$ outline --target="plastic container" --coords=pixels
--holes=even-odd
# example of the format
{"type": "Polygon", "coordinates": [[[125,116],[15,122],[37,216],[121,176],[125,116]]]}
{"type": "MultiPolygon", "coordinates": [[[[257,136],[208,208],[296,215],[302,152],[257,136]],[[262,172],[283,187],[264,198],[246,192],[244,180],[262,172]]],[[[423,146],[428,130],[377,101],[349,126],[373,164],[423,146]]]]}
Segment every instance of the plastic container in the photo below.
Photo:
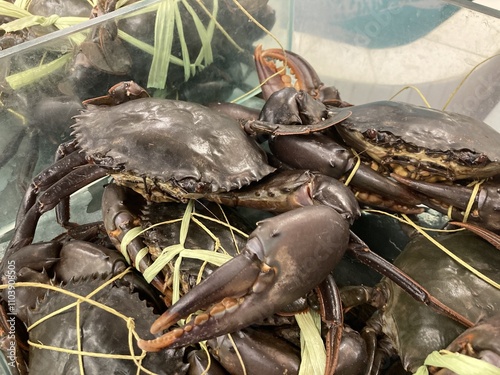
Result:
{"type": "MultiPolygon", "coordinates": [[[[485,121],[500,130],[499,57],[492,57],[500,51],[500,20],[497,11],[491,10],[486,14],[438,0],[306,1],[290,1],[270,0],[267,6],[265,1],[249,2],[254,7],[262,7],[259,16],[263,23],[271,24],[274,10],[275,20],[272,32],[285,48],[290,49],[306,58],[317,70],[325,83],[338,88],[344,100],[357,104],[390,98],[406,85],[417,86],[433,107],[442,108],[465,76],[474,70],[447,106],[448,110],[464,113],[485,121]]],[[[121,80],[134,79],[144,85],[151,79],[151,54],[135,47],[131,49],[124,33],[149,44],[150,51],[154,41],[155,12],[143,13],[139,16],[131,17],[132,12],[148,10],[150,6],[170,6],[158,0],[146,0],[61,30],[53,25],[55,7],[37,7],[37,15],[46,10],[44,22],[52,26],[32,28],[34,34],[43,35],[0,52],[0,83],[1,87],[0,130],[4,135],[0,143],[0,191],[2,202],[0,209],[0,241],[5,245],[9,239],[23,190],[35,174],[51,163],[57,144],[69,139],[71,116],[78,112],[80,100],[103,94],[113,84],[121,80]],[[82,51],[78,61],[73,62],[78,51],[82,51]],[[41,69],[54,70],[51,74],[45,74],[41,69]],[[89,43],[92,37],[101,44],[89,43]],[[84,68],[89,64],[94,68],[89,71],[84,68]]],[[[191,77],[195,68],[184,69],[171,59],[168,80],[156,77],[157,87],[166,82],[170,92],[188,100],[203,101],[227,100],[237,97],[256,84],[251,55],[254,46],[261,42],[265,48],[277,48],[277,42],[269,36],[262,37],[259,29],[254,27],[231,2],[219,2],[219,21],[244,49],[240,54],[222,35],[214,48],[218,68],[191,77]],[[204,76],[208,80],[195,90],[189,85],[204,76]],[[183,79],[189,75],[190,79],[186,85],[183,79]],[[199,97],[200,92],[210,94],[199,97]]],[[[73,217],[99,220],[99,189],[90,187],[74,201],[73,217]]],[[[398,95],[397,100],[424,104],[416,91],[409,89],[398,95]]],[[[74,1],[66,3],[67,11],[87,15],[91,7],[74,1]]],[[[183,31],[188,39],[198,39],[191,20],[185,22],[183,31]]],[[[181,57],[181,47],[174,37],[173,48],[175,58],[181,57]]],[[[44,214],[44,220],[57,232],[53,217],[44,214]]],[[[198,46],[189,52],[193,62],[200,50],[198,46]]],[[[3,37],[2,46],[17,42],[15,37],[8,41],[3,37]]],[[[58,26],[72,20],[60,18],[58,26]]],[[[179,17],[191,17],[185,9],[179,17]]],[[[203,15],[205,26],[210,21],[203,15]]],[[[159,71],[166,67],[158,63],[159,71]]],[[[43,234],[54,232],[46,229],[43,234]]]]}
{"type": "MultiPolygon", "coordinates": [[[[0,36],[0,48],[11,47],[0,51],[0,170],[0,259],[12,235],[17,211],[27,185],[36,174],[52,163],[57,145],[70,139],[71,117],[77,114],[84,99],[105,94],[108,88],[120,81],[133,79],[157,95],[202,102],[235,99],[258,84],[252,58],[253,48],[260,43],[265,48],[283,47],[302,55],[315,67],[325,84],[336,85],[345,101],[356,104],[391,98],[407,85],[419,89],[431,106],[465,114],[485,121],[500,131],[500,21],[500,12],[463,0],[288,0],[242,0],[262,23],[270,27],[274,38],[265,34],[229,0],[218,1],[217,19],[237,45],[217,31],[208,48],[200,42],[199,32],[191,11],[183,5],[189,3],[202,20],[202,34],[209,39],[212,31],[217,29],[195,1],[176,2],[181,8],[177,14],[173,1],[144,0],[88,20],[91,8],[87,0],[41,1],[32,0],[31,12],[46,18],[32,18],[33,26],[29,35],[0,36]],[[156,40],[163,40],[163,47],[154,49],[158,6],[165,21],[156,28],[171,27],[175,34],[184,33],[188,44],[184,48],[175,35],[172,41],[172,56],[168,64],[157,57],[170,43],[168,37],[157,35],[156,40]],[[81,18],[58,18],[50,15],[60,10],[59,3],[67,15],[81,18]],[[190,66],[181,66],[189,50],[190,66]],[[179,19],[183,19],[183,29],[179,28],[179,19]],[[26,36],[33,39],[19,43],[26,36]]],[[[105,178],[75,193],[72,199],[72,222],[83,223],[101,220],[101,196],[105,178]]],[[[387,238],[388,225],[384,220],[366,229],[375,235],[374,242],[384,245],[392,253],[383,255],[392,258],[405,246],[406,234],[401,231],[397,240],[387,238]]],[[[56,223],[53,211],[42,216],[35,241],[48,240],[65,230],[56,223]]],[[[423,105],[423,100],[414,88],[398,94],[397,100],[423,105]]],[[[0,0],[0,9],[11,6],[6,0],[0,0]]],[[[351,277],[351,268],[342,270],[351,277]]],[[[262,105],[255,98],[251,105],[262,105]]],[[[0,24],[8,21],[0,17],[0,24]]],[[[4,362],[0,367],[8,371],[4,362]]]]}
{"type": "MultiPolygon", "coordinates": [[[[1,48],[12,46],[0,52],[0,81],[1,87],[0,130],[5,135],[0,142],[0,192],[3,203],[0,209],[0,241],[5,247],[11,235],[17,210],[24,191],[36,174],[52,163],[57,146],[70,138],[71,117],[79,113],[82,100],[106,94],[107,90],[116,83],[127,80],[134,80],[154,95],[200,102],[226,101],[240,96],[257,85],[258,81],[254,72],[253,53],[254,47],[266,34],[232,2],[215,1],[216,7],[205,10],[195,2],[166,2],[158,0],[146,0],[88,19],[92,7],[87,0],[75,0],[64,3],[49,1],[32,1],[28,11],[46,17],[26,20],[34,25],[22,34],[11,32],[0,38],[1,48]],[[160,57],[170,47],[170,59],[160,57]],[[217,26],[207,13],[216,14],[217,26]],[[185,43],[180,42],[179,34],[184,34],[185,43]],[[54,12],[59,12],[60,18],[50,16],[54,12]],[[28,40],[16,45],[23,38],[28,40]]],[[[264,1],[241,1],[262,27],[272,28],[276,38],[283,41],[291,35],[289,17],[291,3],[277,1],[269,5],[264,1]]],[[[100,219],[100,192],[103,181],[82,190],[72,201],[72,217],[75,222],[87,222],[100,219]]],[[[52,213],[42,216],[43,236],[37,236],[36,240],[49,239],[61,231],[52,213]]],[[[15,10],[23,16],[27,13],[2,0],[3,12],[15,10]]],[[[4,23],[5,31],[15,30],[16,24],[4,23]]]]}

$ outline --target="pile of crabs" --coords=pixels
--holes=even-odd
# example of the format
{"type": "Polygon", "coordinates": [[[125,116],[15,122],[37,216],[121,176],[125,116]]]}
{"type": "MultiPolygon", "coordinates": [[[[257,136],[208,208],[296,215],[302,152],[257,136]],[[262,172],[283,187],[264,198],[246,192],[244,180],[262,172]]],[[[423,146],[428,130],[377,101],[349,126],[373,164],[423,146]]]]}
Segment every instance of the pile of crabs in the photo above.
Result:
{"type": "Polygon", "coordinates": [[[107,95],[83,102],[86,109],[74,119],[73,140],[59,146],[55,163],[34,178],[25,195],[18,213],[14,234],[1,263],[3,279],[1,326],[4,355],[12,374],[148,373],[171,374],[294,374],[300,372],[300,336],[294,316],[308,310],[320,311],[326,352],[325,374],[394,374],[421,371],[436,374],[464,373],[467,365],[492,374],[500,372],[500,293],[498,289],[500,210],[500,187],[498,183],[500,134],[486,124],[466,116],[390,101],[353,105],[343,102],[335,88],[325,87],[310,65],[292,52],[256,49],[255,59],[260,80],[270,78],[263,87],[264,106],[260,112],[225,102],[206,106],[188,102],[153,98],[133,81],[113,85],[107,95]],[[375,253],[352,229],[364,206],[407,215],[420,214],[426,206],[448,215],[467,230],[435,237],[468,265],[459,264],[422,236],[412,239],[393,264],[375,253]],[[103,177],[102,222],[76,225],[69,218],[69,196],[103,177]],[[368,266],[384,276],[380,282],[369,286],[336,279],[331,274],[347,258],[368,266]],[[67,231],[50,242],[33,243],[39,218],[52,208],[67,231]],[[297,79],[296,87],[285,87],[288,80],[278,73],[275,61],[286,60],[297,79]],[[441,360],[452,351],[470,359],[458,365],[424,360],[434,351],[441,360]],[[230,260],[206,261],[195,249],[223,250],[230,260]],[[248,206],[261,220],[251,222],[240,213],[248,206]],[[97,356],[95,352],[124,355],[97,356]],[[119,320],[117,314],[134,320],[119,320]]]}

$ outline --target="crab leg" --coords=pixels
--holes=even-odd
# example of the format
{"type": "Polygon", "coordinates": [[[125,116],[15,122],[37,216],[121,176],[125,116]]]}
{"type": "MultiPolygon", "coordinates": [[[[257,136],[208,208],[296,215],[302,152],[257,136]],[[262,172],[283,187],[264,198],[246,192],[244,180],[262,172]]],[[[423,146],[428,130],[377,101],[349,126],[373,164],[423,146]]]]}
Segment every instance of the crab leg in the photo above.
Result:
{"type": "Polygon", "coordinates": [[[298,374],[298,370],[300,365],[300,356],[293,346],[285,340],[277,337],[267,332],[250,328],[231,334],[231,340],[225,335],[212,339],[207,342],[208,346],[216,353],[219,361],[230,374],[241,374],[242,362],[245,366],[248,373],[255,374],[277,375],[288,374],[298,374]],[[238,348],[240,359],[235,351],[234,347],[238,348]]]}
{"type": "MultiPolygon", "coordinates": [[[[453,219],[458,220],[463,220],[465,211],[468,205],[474,188],[456,185],[447,185],[414,180],[406,178],[393,174],[392,176],[399,182],[410,187],[412,189],[429,197],[430,201],[425,203],[437,210],[446,214],[450,206],[458,208],[452,210],[453,219]]],[[[500,195],[498,183],[492,182],[485,182],[480,187],[478,192],[474,198],[474,203],[471,210],[470,219],[477,222],[482,226],[490,230],[496,231],[500,231],[500,195]]]]}
{"type": "Polygon", "coordinates": [[[466,222],[453,222],[455,221],[449,223],[451,224],[466,229],[470,231],[479,236],[500,250],[500,237],[499,235],[488,230],[482,227],[466,222]]]}
{"type": "MultiPolygon", "coordinates": [[[[279,213],[289,211],[299,207],[322,204],[332,207],[346,219],[351,222],[360,215],[359,205],[351,191],[341,182],[331,177],[303,170],[290,170],[276,173],[266,177],[258,183],[238,190],[225,193],[211,194],[202,196],[209,200],[229,206],[244,206],[279,213]],[[266,197],[265,201],[261,197],[266,197]]],[[[187,198],[199,198],[193,194],[186,194],[187,198]]]]}
{"type": "Polygon", "coordinates": [[[327,363],[326,362],[325,374],[333,374],[339,363],[339,349],[343,334],[343,317],[341,296],[333,277],[330,273],[327,277],[316,289],[320,304],[322,320],[327,325],[328,331],[326,337],[327,363]]]}
{"type": "Polygon", "coordinates": [[[203,308],[211,307],[209,311],[199,315],[184,326],[173,330],[154,340],[141,340],[137,343],[144,350],[157,351],[165,347],[179,347],[238,330],[273,314],[303,295],[324,280],[343,255],[349,240],[349,225],[337,212],[326,206],[308,206],[259,222],[257,229],[250,236],[247,244],[240,255],[223,265],[183,297],[156,321],[151,328],[152,333],[157,333],[172,326],[175,322],[203,308]]]}
{"type": "Polygon", "coordinates": [[[474,325],[470,320],[445,305],[434,297],[422,286],[389,262],[370,250],[366,244],[353,233],[351,231],[351,241],[348,248],[349,252],[361,262],[367,265],[388,278],[401,288],[413,298],[429,306],[435,311],[452,319],[467,327],[474,325]]]}
{"type": "MultiPolygon", "coordinates": [[[[118,250],[121,251],[121,243],[125,235],[132,229],[140,225],[140,221],[130,210],[127,203],[131,200],[130,194],[138,194],[130,190],[112,183],[105,188],[103,193],[102,202],[103,222],[110,239],[118,250]]],[[[133,265],[142,273],[153,263],[148,253],[139,260],[139,264],[135,264],[136,257],[142,249],[147,247],[139,237],[135,237],[126,247],[128,254],[133,265]]],[[[160,276],[156,276],[151,282],[160,292],[165,292],[164,281],[160,276]]]]}
{"type": "Polygon", "coordinates": [[[59,202],[90,183],[106,175],[106,170],[96,165],[91,164],[81,165],[79,156],[73,157],[74,153],[69,156],[57,162],[39,174],[35,179],[26,193],[21,206],[22,211],[16,219],[16,223],[15,232],[6,252],[6,256],[10,255],[12,250],[30,244],[34,237],[36,226],[41,215],[55,207],[59,202]],[[44,192],[38,195],[39,187],[47,187],[44,192]],[[65,177],[57,179],[60,175],[65,177]]]}
{"type": "Polygon", "coordinates": [[[35,203],[39,192],[45,190],[65,176],[68,172],[70,170],[76,166],[78,166],[86,164],[84,155],[82,153],[74,152],[61,160],[57,160],[54,164],[48,167],[36,176],[28,187],[23,198],[23,200],[19,209],[16,220],[16,225],[18,225],[22,218],[35,203]]]}
{"type": "Polygon", "coordinates": [[[307,123],[301,126],[302,122],[297,125],[286,124],[279,121],[286,121],[284,120],[274,120],[271,122],[259,120],[241,120],[243,129],[250,135],[263,134],[269,134],[275,136],[309,134],[322,131],[331,127],[345,120],[351,115],[350,111],[344,110],[335,114],[329,111],[326,118],[313,123],[307,123]]]}
{"type": "MultiPolygon", "coordinates": [[[[337,179],[347,178],[356,166],[357,159],[350,151],[336,142],[332,138],[322,134],[315,134],[307,137],[295,136],[277,137],[271,140],[269,144],[273,154],[286,164],[293,168],[314,170],[337,179]]],[[[363,202],[372,206],[376,205],[399,212],[410,213],[419,213],[423,210],[415,206],[421,203],[420,199],[407,188],[380,174],[364,164],[360,164],[355,171],[350,184],[359,191],[371,193],[363,202]],[[378,196],[373,198],[373,193],[378,196]]],[[[365,196],[358,196],[358,200],[365,196]]]]}

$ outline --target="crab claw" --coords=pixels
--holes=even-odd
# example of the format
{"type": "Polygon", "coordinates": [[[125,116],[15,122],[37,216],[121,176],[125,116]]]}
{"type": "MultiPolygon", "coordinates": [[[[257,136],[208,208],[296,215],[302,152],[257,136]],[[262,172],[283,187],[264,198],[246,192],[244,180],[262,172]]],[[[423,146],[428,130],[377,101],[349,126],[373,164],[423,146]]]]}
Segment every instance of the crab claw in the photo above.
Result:
{"type": "Polygon", "coordinates": [[[339,107],[346,107],[352,105],[341,100],[338,90],[334,87],[329,87],[324,85],[314,68],[304,59],[300,56],[290,51],[286,51],[281,49],[272,49],[262,50],[262,45],[258,45],[254,52],[254,56],[257,72],[260,82],[266,81],[262,88],[263,95],[266,100],[275,92],[285,87],[292,87],[291,78],[284,72],[276,76],[269,78],[278,71],[274,61],[277,60],[283,62],[290,70],[296,79],[294,86],[297,90],[303,90],[316,99],[327,104],[339,107]]]}
{"type": "MultiPolygon", "coordinates": [[[[416,191],[425,195],[431,199],[427,204],[433,208],[443,213],[448,213],[449,207],[454,207],[451,211],[453,220],[463,220],[469,202],[473,193],[473,188],[459,185],[447,185],[440,183],[432,183],[414,180],[402,177],[396,174],[390,174],[394,179],[416,191]]],[[[486,182],[481,184],[477,193],[473,198],[473,203],[470,210],[469,218],[489,230],[496,231],[500,231],[500,186],[494,182],[486,182]]]]}
{"type": "MultiPolygon", "coordinates": [[[[316,205],[325,205],[332,208],[351,224],[361,215],[360,207],[353,193],[341,182],[334,178],[306,170],[284,170],[265,177],[259,183],[238,190],[225,193],[211,194],[205,194],[204,198],[224,205],[246,207],[263,210],[275,213],[281,213],[305,206],[316,205]],[[261,198],[265,196],[265,201],[261,198]]],[[[199,198],[193,194],[185,194],[190,198],[199,198]]]]}
{"type": "Polygon", "coordinates": [[[324,280],[343,255],[349,243],[349,224],[334,210],[325,206],[309,206],[300,208],[260,222],[254,232],[250,236],[246,245],[241,254],[222,266],[184,296],[156,321],[151,328],[151,333],[157,333],[170,327],[180,319],[207,307],[211,309],[198,315],[184,326],[172,330],[160,337],[153,340],[138,340],[139,347],[148,351],[157,351],[166,347],[174,348],[188,345],[210,338],[237,331],[247,326],[273,314],[303,295],[324,280]]]}
{"type": "Polygon", "coordinates": [[[116,84],[109,89],[107,95],[95,98],[87,99],[81,103],[86,107],[89,105],[105,105],[109,106],[116,105],[132,100],[149,97],[149,95],[146,90],[133,81],[124,81],[116,84]]]}

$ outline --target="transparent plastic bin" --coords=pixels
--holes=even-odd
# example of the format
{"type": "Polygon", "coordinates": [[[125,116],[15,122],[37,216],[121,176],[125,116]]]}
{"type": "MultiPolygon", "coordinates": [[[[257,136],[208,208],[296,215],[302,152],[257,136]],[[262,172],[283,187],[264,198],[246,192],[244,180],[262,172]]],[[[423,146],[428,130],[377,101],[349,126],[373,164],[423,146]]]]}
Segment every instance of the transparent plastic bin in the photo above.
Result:
{"type": "MultiPolygon", "coordinates": [[[[389,99],[408,86],[413,87],[400,92],[394,99],[425,106],[419,90],[431,107],[462,113],[484,121],[500,131],[500,11],[483,5],[499,5],[500,0],[481,0],[481,4],[466,0],[248,0],[248,11],[262,10],[258,18],[271,27],[272,36],[263,34],[230,0],[219,1],[217,19],[236,42],[237,47],[220,33],[213,47],[213,63],[207,63],[208,49],[202,59],[197,26],[190,20],[182,31],[196,47],[189,51],[191,65],[186,70],[179,62],[186,55],[176,36],[172,40],[173,52],[167,69],[165,63],[158,63],[160,75],[152,79],[154,40],[156,13],[150,7],[175,7],[164,0],[143,0],[88,20],[91,7],[86,0],[44,0],[52,6],[44,10],[43,1],[31,0],[38,7],[31,12],[46,17],[31,20],[46,26],[34,25],[27,41],[19,42],[23,35],[7,39],[0,31],[0,131],[4,134],[0,139],[0,259],[12,236],[16,215],[26,187],[34,176],[52,163],[58,144],[71,139],[71,118],[79,112],[82,100],[103,94],[116,82],[133,79],[145,87],[156,96],[166,96],[201,102],[236,99],[258,84],[251,54],[258,43],[265,49],[283,47],[301,55],[313,65],[326,85],[335,85],[345,101],[356,104],[389,99]],[[62,19],[52,16],[58,4],[63,4],[69,14],[83,19],[62,19]],[[64,22],[76,24],[64,28],[64,22]],[[162,68],[169,78],[161,76],[162,68]]],[[[101,220],[101,192],[108,179],[102,179],[73,194],[71,201],[72,221],[81,224],[101,220]]],[[[65,230],[56,223],[54,211],[42,215],[34,241],[49,240],[65,230]]],[[[210,19],[199,9],[196,1],[186,0],[203,19],[204,33],[211,33],[210,19]]],[[[251,98],[244,103],[257,107],[263,104],[261,99],[251,98]]],[[[0,372],[8,373],[8,366],[0,359],[0,372]]],[[[367,229],[378,235],[385,234],[372,226],[367,229]]],[[[186,7],[179,17],[192,17],[186,7]]],[[[0,0],[0,9],[11,2],[0,0]]],[[[10,21],[0,16],[0,24],[10,21]]],[[[439,215],[426,221],[443,219],[439,215]]],[[[401,251],[397,240],[393,248],[401,251]]],[[[182,30],[172,25],[178,35],[182,30]]],[[[351,273],[350,267],[342,272],[351,273]]]]}
{"type": "MultiPolygon", "coordinates": [[[[268,6],[274,9],[276,20],[271,30],[284,48],[290,49],[306,58],[317,70],[326,85],[336,85],[345,101],[355,104],[390,98],[406,85],[417,87],[433,107],[442,108],[467,74],[473,71],[447,105],[447,110],[463,113],[485,121],[500,130],[500,83],[499,57],[494,57],[500,50],[500,12],[463,1],[467,8],[459,6],[460,1],[417,0],[327,1],[323,0],[293,1],[270,0],[268,6]]],[[[0,52],[0,130],[4,135],[0,141],[0,152],[3,156],[0,172],[0,240],[5,246],[11,235],[17,210],[26,185],[34,175],[52,162],[57,144],[69,139],[71,117],[78,112],[81,100],[91,96],[103,95],[112,83],[131,78],[146,85],[152,55],[142,52],[136,54],[132,71],[109,78],[98,70],[86,76],[80,72],[79,80],[68,82],[68,75],[76,75],[74,59],[80,45],[99,26],[104,29],[118,21],[118,29],[153,46],[153,37],[150,31],[155,21],[154,13],[137,18],[150,27],[145,31],[135,23],[120,29],[124,19],[130,19],[132,13],[160,4],[161,0],[146,0],[61,30],[51,25],[52,33],[40,28],[35,33],[44,35],[0,52]],[[65,58],[53,72],[36,78],[41,73],[30,69],[55,61],[61,57],[65,58]],[[16,74],[28,71],[35,80],[24,86],[16,74]],[[72,93],[73,99],[60,97],[72,93]],[[57,105],[56,110],[51,107],[53,100],[57,105]]],[[[221,80],[220,76],[202,86],[185,87],[184,80],[185,71],[172,62],[169,66],[176,69],[170,93],[183,87],[186,100],[200,101],[199,92],[208,92],[210,101],[235,99],[257,83],[251,55],[254,46],[262,43],[264,48],[280,47],[271,36],[254,36],[245,28],[250,21],[232,22],[233,13],[223,9],[219,1],[221,19],[227,17],[228,33],[246,46],[240,54],[227,43],[217,53],[228,63],[232,57],[240,72],[230,72],[225,64],[217,74],[231,76],[221,85],[211,84],[221,80]]],[[[77,194],[79,199],[72,199],[72,217],[75,222],[85,222],[100,219],[99,192],[102,182],[77,194]]],[[[46,214],[39,226],[44,228],[43,233],[37,240],[47,238],[60,230],[52,215],[46,214]]],[[[396,96],[397,100],[423,105],[423,101],[415,90],[409,89],[396,96]]],[[[127,41],[122,40],[111,48],[111,55],[118,57],[127,41]]],[[[117,58],[107,62],[111,69],[123,69],[124,62],[117,58]]],[[[195,32],[192,27],[183,31],[187,34],[195,32]]],[[[257,7],[265,1],[249,2],[257,7]]],[[[199,73],[188,81],[199,79],[199,73]]],[[[182,57],[178,49],[174,57],[182,57]]],[[[157,89],[158,96],[165,93],[157,89]]]]}
{"type": "MultiPolygon", "coordinates": [[[[154,0],[140,1],[88,20],[92,8],[86,0],[75,0],[65,3],[55,3],[49,10],[39,6],[41,2],[33,1],[30,12],[44,12],[45,18],[32,22],[46,23],[44,27],[37,25],[30,28],[29,40],[16,44],[21,36],[6,34],[0,40],[0,46],[14,45],[0,52],[0,128],[4,135],[0,143],[0,189],[2,200],[0,208],[0,241],[5,247],[11,235],[17,210],[26,187],[35,175],[53,162],[56,149],[59,144],[70,139],[72,117],[80,112],[82,100],[103,95],[113,85],[124,80],[134,80],[155,96],[183,99],[202,103],[233,100],[258,85],[253,59],[253,51],[257,43],[268,44],[266,34],[232,2],[216,1],[217,11],[209,6],[207,10],[215,15],[215,23],[198,3],[190,1],[177,3],[154,0]],[[170,59],[162,61],[154,45],[162,45],[161,52],[168,47],[169,41],[155,34],[155,27],[164,27],[168,23],[173,31],[170,59]],[[67,17],[55,18],[49,17],[59,4],[64,4],[65,15],[79,15],[78,23],[66,28],[61,27],[76,20],[67,17]],[[157,20],[157,13],[165,21],[159,26],[157,20]],[[185,46],[179,41],[181,32],[184,36],[185,46]],[[164,7],[162,15],[158,7],[164,7]]],[[[289,40],[291,22],[289,18],[291,3],[276,1],[269,4],[265,1],[241,1],[263,27],[272,28],[274,37],[282,41],[289,40]]],[[[101,181],[75,194],[72,200],[72,221],[82,223],[100,219],[100,191],[106,181],[101,181]]],[[[34,241],[51,238],[63,230],[55,222],[53,212],[42,216],[39,228],[44,228],[34,241]]],[[[0,5],[9,6],[6,1],[1,0],[0,5]]]]}

